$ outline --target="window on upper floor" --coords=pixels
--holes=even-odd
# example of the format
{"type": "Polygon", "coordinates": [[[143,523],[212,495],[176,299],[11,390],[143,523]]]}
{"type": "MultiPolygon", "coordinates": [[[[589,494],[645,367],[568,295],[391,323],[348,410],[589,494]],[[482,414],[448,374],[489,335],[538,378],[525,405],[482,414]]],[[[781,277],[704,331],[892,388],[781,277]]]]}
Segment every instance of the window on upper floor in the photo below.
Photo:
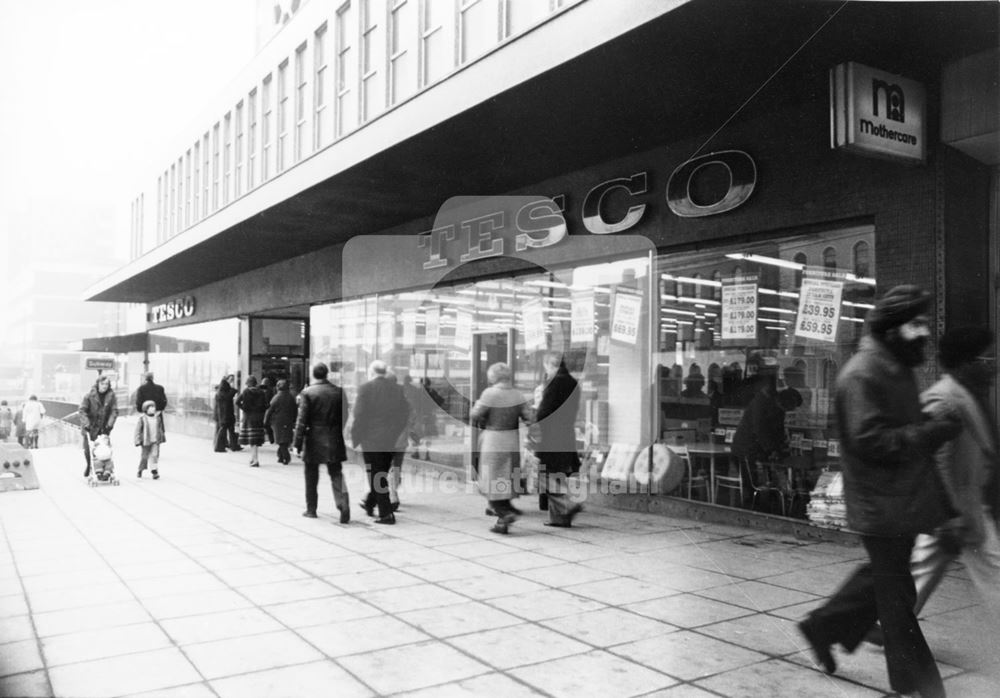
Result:
{"type": "Polygon", "coordinates": [[[288,61],[284,60],[278,67],[277,89],[277,159],[276,172],[281,173],[286,168],[288,125],[288,61]]]}
{"type": "Polygon", "coordinates": [[[235,162],[233,180],[234,198],[241,196],[242,192],[244,161],[244,104],[242,100],[236,104],[234,120],[235,135],[234,144],[234,158],[235,162]]]}
{"type": "Polygon", "coordinates": [[[385,110],[386,99],[384,78],[386,59],[386,42],[383,28],[386,11],[386,0],[359,0],[361,17],[361,41],[360,45],[361,57],[361,120],[367,121],[385,110]]]}
{"type": "Polygon", "coordinates": [[[262,144],[261,163],[261,183],[266,182],[270,177],[271,168],[270,164],[271,160],[272,117],[271,90],[272,77],[269,73],[263,80],[261,95],[261,109],[262,113],[261,124],[261,140],[262,144]]]}
{"type": "Polygon", "coordinates": [[[295,128],[294,145],[296,162],[302,159],[306,152],[306,134],[307,118],[306,103],[307,83],[305,62],[307,44],[303,43],[295,51],[295,101],[294,108],[295,128]]]}
{"type": "Polygon", "coordinates": [[[460,62],[464,64],[480,56],[497,45],[501,37],[501,16],[499,0],[459,0],[460,62]]]}
{"type": "Polygon", "coordinates": [[[336,63],[335,67],[336,83],[336,137],[341,136],[356,126],[358,116],[357,111],[358,107],[352,87],[356,82],[358,67],[351,51],[354,22],[354,13],[351,2],[346,2],[337,9],[335,19],[336,63]]]}
{"type": "Polygon", "coordinates": [[[454,5],[450,3],[434,2],[434,0],[423,0],[420,31],[421,41],[421,65],[420,86],[425,87],[444,77],[454,70],[456,62],[455,47],[455,24],[454,5]]]}
{"type": "Polygon", "coordinates": [[[251,90],[248,96],[247,107],[247,117],[248,121],[247,134],[247,150],[248,154],[247,177],[247,185],[248,191],[253,189],[256,185],[257,167],[258,160],[257,155],[258,128],[257,95],[257,89],[251,90]]]}
{"type": "Polygon", "coordinates": [[[416,0],[390,0],[391,4],[389,24],[390,95],[392,104],[397,104],[416,92],[417,86],[417,66],[416,57],[417,23],[416,0]]]}
{"type": "Polygon", "coordinates": [[[315,151],[325,146],[326,131],[324,127],[327,114],[326,103],[328,72],[327,58],[326,53],[327,27],[325,22],[315,33],[313,48],[314,75],[313,84],[313,147],[315,151]]]}

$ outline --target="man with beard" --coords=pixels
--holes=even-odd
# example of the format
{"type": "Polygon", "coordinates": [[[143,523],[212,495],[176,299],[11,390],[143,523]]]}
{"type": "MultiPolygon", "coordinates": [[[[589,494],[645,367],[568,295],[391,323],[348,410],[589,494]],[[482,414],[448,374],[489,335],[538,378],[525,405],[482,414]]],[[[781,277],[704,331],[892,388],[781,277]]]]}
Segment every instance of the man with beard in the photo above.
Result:
{"type": "Polygon", "coordinates": [[[877,618],[883,630],[889,682],[895,692],[931,698],[942,698],[945,694],[940,674],[914,614],[916,594],[909,564],[916,534],[932,531],[948,519],[951,510],[933,463],[933,454],[944,443],[958,435],[962,427],[956,415],[946,409],[924,416],[913,369],[922,363],[929,330],[930,295],[915,285],[900,285],[888,291],[867,316],[867,332],[857,352],[845,365],[836,382],[837,422],[844,456],[842,465],[849,527],[858,532],[869,558],[828,601],[798,625],[827,674],[837,669],[830,647],[838,642],[850,653],[859,645],[877,618]]]}

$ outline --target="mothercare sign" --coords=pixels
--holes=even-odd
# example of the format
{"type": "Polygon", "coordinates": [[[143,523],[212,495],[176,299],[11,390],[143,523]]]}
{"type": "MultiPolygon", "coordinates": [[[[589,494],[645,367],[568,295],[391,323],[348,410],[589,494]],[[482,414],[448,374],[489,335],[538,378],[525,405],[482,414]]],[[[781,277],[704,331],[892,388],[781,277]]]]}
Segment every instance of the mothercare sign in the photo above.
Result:
{"type": "Polygon", "coordinates": [[[923,162],[926,158],[926,100],[925,89],[921,83],[854,62],[848,62],[834,67],[830,73],[831,128],[831,147],[867,154],[912,162],[923,162]]]}

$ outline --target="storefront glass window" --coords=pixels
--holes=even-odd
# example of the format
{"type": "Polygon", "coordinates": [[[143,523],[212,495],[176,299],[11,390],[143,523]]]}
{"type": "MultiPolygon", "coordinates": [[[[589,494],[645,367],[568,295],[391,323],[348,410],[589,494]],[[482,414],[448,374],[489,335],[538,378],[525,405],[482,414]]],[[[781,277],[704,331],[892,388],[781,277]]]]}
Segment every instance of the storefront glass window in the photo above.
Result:
{"type": "Polygon", "coordinates": [[[220,379],[229,374],[236,374],[239,366],[239,319],[228,319],[218,321],[150,331],[149,336],[149,369],[154,372],[156,382],[164,387],[168,401],[168,428],[194,435],[210,435],[213,430],[213,411],[215,391],[220,379]]]}

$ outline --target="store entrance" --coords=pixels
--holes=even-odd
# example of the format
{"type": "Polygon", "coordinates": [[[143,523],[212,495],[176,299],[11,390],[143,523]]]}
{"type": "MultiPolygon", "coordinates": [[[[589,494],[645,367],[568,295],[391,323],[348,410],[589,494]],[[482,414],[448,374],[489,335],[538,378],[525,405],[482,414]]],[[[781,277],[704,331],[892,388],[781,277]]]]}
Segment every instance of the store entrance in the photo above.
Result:
{"type": "MultiPolygon", "coordinates": [[[[499,362],[507,363],[513,372],[515,368],[513,363],[514,329],[484,333],[473,334],[471,370],[471,388],[470,403],[474,404],[483,391],[489,386],[487,374],[490,366],[499,362]]],[[[479,458],[478,446],[480,431],[472,424],[471,429],[471,461],[473,472],[478,472],[479,458]]]]}

